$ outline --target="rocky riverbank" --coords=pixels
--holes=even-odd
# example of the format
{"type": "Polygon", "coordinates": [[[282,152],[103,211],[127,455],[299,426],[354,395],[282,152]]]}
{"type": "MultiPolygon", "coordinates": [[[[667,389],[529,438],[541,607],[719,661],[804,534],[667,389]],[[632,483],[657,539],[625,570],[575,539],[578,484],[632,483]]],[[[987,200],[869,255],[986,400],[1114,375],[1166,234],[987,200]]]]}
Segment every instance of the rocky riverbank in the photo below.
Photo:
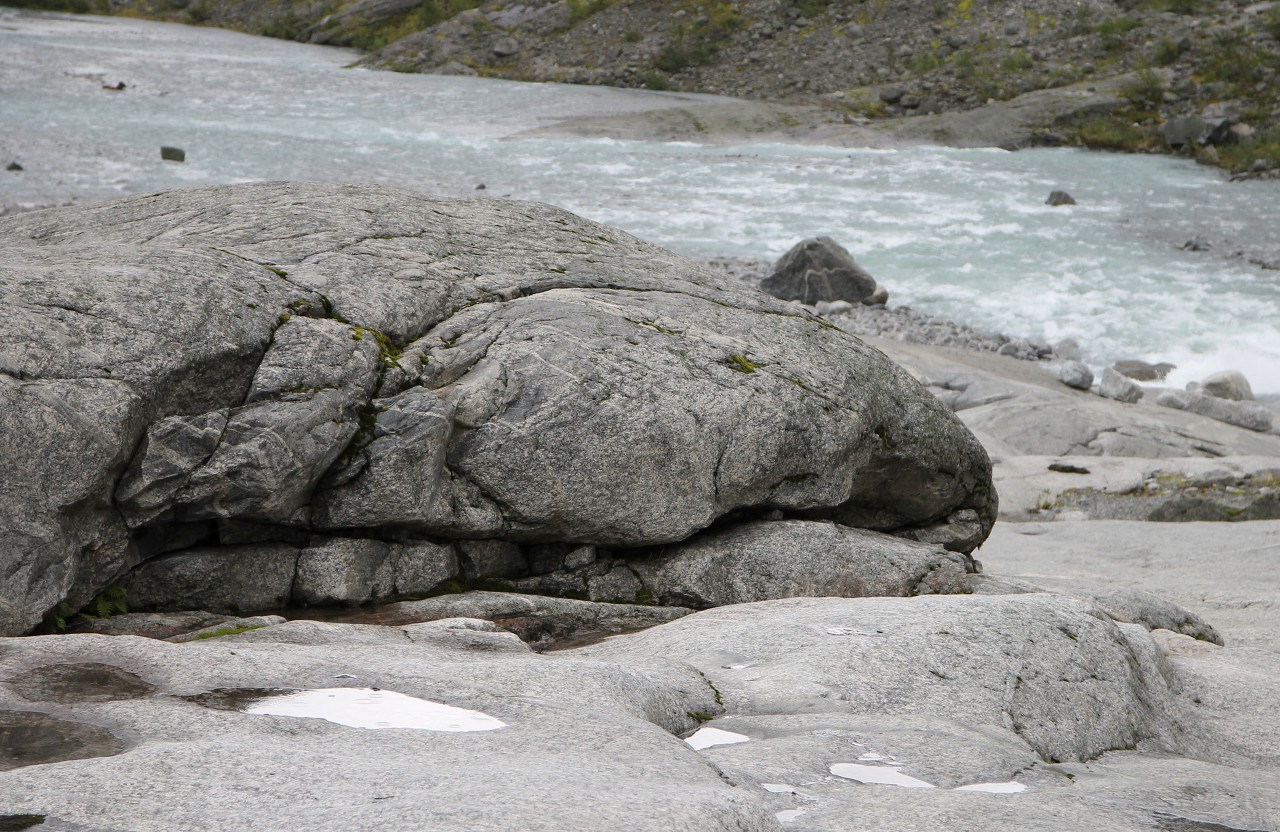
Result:
{"type": "Polygon", "coordinates": [[[10,638],[0,639],[0,822],[11,828],[110,830],[460,829],[531,829],[980,830],[1009,827],[1272,830],[1280,811],[1276,556],[1280,524],[1273,516],[1280,437],[1142,399],[1131,404],[1064,385],[1041,364],[991,352],[848,334],[832,317],[760,293],[740,279],[543,204],[441,199],[385,187],[276,183],[198,189],[2,218],[0,350],[0,620],[10,638]]]}
{"type": "Polygon", "coordinates": [[[849,141],[861,127],[907,139],[964,146],[981,143],[1011,146],[1075,144],[1096,148],[1184,153],[1242,176],[1275,176],[1280,164],[1280,8],[1269,2],[1170,0],[1139,4],[1042,0],[1014,5],[965,2],[837,3],[820,0],[755,0],[649,3],[636,0],[540,0],[515,4],[464,0],[435,4],[386,0],[322,1],[305,4],[184,1],[160,4],[145,0],[25,0],[24,4],[174,19],[288,38],[373,50],[361,65],[399,71],[471,74],[514,79],[711,92],[784,105],[775,115],[786,125],[836,132],[849,141]]]}

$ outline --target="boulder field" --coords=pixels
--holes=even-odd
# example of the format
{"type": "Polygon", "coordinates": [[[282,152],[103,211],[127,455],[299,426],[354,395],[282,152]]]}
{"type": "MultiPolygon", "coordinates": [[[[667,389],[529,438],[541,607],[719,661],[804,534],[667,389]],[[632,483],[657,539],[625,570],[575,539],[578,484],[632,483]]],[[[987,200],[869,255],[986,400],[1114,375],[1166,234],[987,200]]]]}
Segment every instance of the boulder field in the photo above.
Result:
{"type": "Polygon", "coordinates": [[[496,200],[448,201],[383,187],[274,183],[181,191],[0,219],[0,531],[0,707],[0,828],[79,832],[354,830],[982,830],[1276,830],[1280,813],[1276,556],[1280,521],[1156,523],[1271,517],[1280,437],[1141,402],[1131,406],[1068,388],[1030,361],[854,337],[828,320],[677,255],[548,206],[496,200]]]}

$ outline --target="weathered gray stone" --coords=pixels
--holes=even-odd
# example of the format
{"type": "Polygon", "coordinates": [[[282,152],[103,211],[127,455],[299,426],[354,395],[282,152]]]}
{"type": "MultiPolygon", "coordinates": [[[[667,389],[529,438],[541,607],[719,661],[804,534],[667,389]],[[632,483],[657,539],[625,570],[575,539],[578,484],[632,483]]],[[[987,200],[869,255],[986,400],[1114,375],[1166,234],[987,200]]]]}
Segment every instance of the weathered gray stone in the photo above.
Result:
{"type": "Polygon", "coordinates": [[[1052,457],[1022,456],[1005,458],[995,465],[996,485],[1001,497],[1001,521],[1048,519],[1065,514],[1073,519],[1141,520],[1161,522],[1212,521],[1249,521],[1280,518],[1280,464],[1275,457],[1185,458],[1052,457]]]}
{"type": "Polygon", "coordinates": [[[350,604],[357,605],[379,598],[390,598],[394,593],[394,577],[391,544],[376,540],[352,538],[333,538],[307,547],[298,554],[296,576],[292,585],[292,597],[301,603],[317,605],[350,604]]]}
{"type": "Polygon", "coordinates": [[[495,57],[500,58],[506,58],[518,54],[520,50],[520,46],[515,39],[508,37],[503,37],[495,41],[492,50],[495,57]]]}
{"type": "Polygon", "coordinates": [[[218,448],[207,462],[192,472],[173,499],[184,519],[231,516],[271,521],[289,521],[305,507],[319,479],[348,444],[358,428],[356,417],[372,395],[380,365],[378,345],[372,335],[337,321],[294,318],[280,326],[250,386],[243,407],[232,411],[226,422],[218,448]]]}
{"type": "Polygon", "coordinates": [[[1160,393],[1155,402],[1162,406],[1190,412],[1258,432],[1268,432],[1273,428],[1273,413],[1266,406],[1250,401],[1238,401],[1204,394],[1197,391],[1176,391],[1171,390],[1160,393]]]}
{"type": "Polygon", "coordinates": [[[1121,623],[1140,624],[1150,630],[1162,629],[1180,633],[1196,639],[1219,645],[1223,644],[1222,638],[1211,625],[1198,615],[1182,607],[1143,590],[1131,587],[1112,587],[1077,581],[1057,579],[1038,579],[1035,583],[983,574],[968,576],[974,594],[997,595],[1045,592],[1050,591],[1095,604],[1114,620],[1121,623]]]}
{"type": "MultiPolygon", "coordinates": [[[[0,771],[3,812],[42,812],[67,823],[151,832],[176,828],[271,832],[308,828],[323,832],[350,829],[354,816],[384,829],[509,831],[516,811],[521,828],[569,830],[608,828],[645,832],[683,828],[715,832],[768,832],[778,825],[756,790],[733,786],[675,736],[697,727],[696,714],[718,711],[713,691],[693,669],[668,663],[662,676],[631,667],[559,654],[535,655],[506,635],[455,622],[399,628],[292,622],[239,635],[178,645],[148,640],[81,636],[5,641],[0,652],[0,680],[40,663],[98,661],[121,665],[169,694],[111,703],[111,727],[130,741],[114,743],[109,756],[79,761],[71,778],[65,766],[32,765],[0,771]],[[324,720],[240,713],[227,689],[340,687],[370,687],[482,712],[506,723],[495,730],[476,732],[356,729],[324,720]],[[244,786],[252,783],[253,799],[245,801],[244,786]]],[[[66,722],[32,714],[32,739],[54,740],[66,722]]],[[[24,702],[0,686],[0,708],[24,702]]]]}
{"type": "Polygon", "coordinates": [[[646,628],[674,620],[691,612],[688,608],[608,603],[526,594],[473,591],[419,600],[395,603],[343,617],[342,621],[398,626],[446,618],[468,618],[492,621],[497,626],[514,633],[536,650],[562,647],[646,628]]]}
{"type": "MultiPolygon", "coordinates": [[[[929,458],[956,452],[925,436],[933,415],[910,416],[899,407],[942,409],[904,374],[891,428],[884,424],[875,442],[856,425],[881,408],[864,397],[881,384],[858,379],[860,359],[828,370],[820,381],[808,365],[826,329],[803,317],[776,315],[770,324],[780,340],[772,346],[757,341],[753,312],[711,303],[699,305],[697,328],[682,323],[690,313],[688,296],[654,292],[643,298],[620,291],[582,290],[536,294],[508,304],[473,306],[450,319],[401,358],[443,402],[459,429],[449,441],[448,476],[428,479],[439,490],[427,511],[405,510],[393,499],[360,512],[359,525],[406,524],[431,534],[639,546],[682,539],[732,508],[762,504],[808,511],[878,528],[929,524],[945,517],[941,504],[987,511],[980,496],[965,507],[954,474],[936,480],[937,464],[908,459],[922,451],[929,458]],[[895,458],[862,466],[853,481],[837,461],[864,456],[895,458]],[[844,409],[839,388],[866,403],[858,412],[844,409]],[[599,407],[610,396],[626,398],[626,407],[599,407]],[[574,367],[579,376],[567,376],[549,367],[574,367]]],[[[339,510],[351,490],[399,460],[398,451],[375,457],[373,440],[365,473],[321,496],[320,523],[333,528],[356,521],[339,510]]],[[[428,478],[423,465],[396,464],[408,476],[428,478]]],[[[445,418],[433,411],[417,420],[427,430],[445,418]]],[[[413,389],[404,396],[430,396],[413,389]]]]}
{"type": "Polygon", "coordinates": [[[190,416],[172,416],[158,421],[149,426],[141,447],[134,457],[115,494],[117,504],[131,526],[140,526],[167,511],[172,505],[174,496],[186,483],[192,473],[206,463],[218,448],[226,428],[229,411],[224,409],[190,416]]]}
{"type": "Polygon", "coordinates": [[[451,202],[381,187],[277,183],[179,191],[119,203],[20,214],[0,221],[0,242],[13,251],[0,274],[7,314],[1,324],[5,439],[27,446],[4,456],[16,469],[2,480],[16,519],[3,535],[6,610],[0,632],[23,632],[61,599],[78,606],[141,558],[201,540],[195,523],[216,519],[337,532],[383,528],[425,537],[640,546],[681,540],[728,513],[748,509],[792,511],[885,531],[946,527],[957,512],[974,511],[985,534],[996,512],[986,455],[968,431],[909,377],[852,337],[678,256],[551,208],[492,200],[451,202]],[[39,392],[49,407],[21,400],[39,392]]]}
{"type": "Polygon", "coordinates": [[[0,632],[25,632],[62,599],[77,608],[132,564],[136,557],[120,514],[111,508],[114,483],[148,424],[171,415],[208,412],[239,403],[268,344],[278,316],[291,300],[309,295],[250,262],[208,248],[149,250],[103,242],[87,246],[43,247],[9,237],[0,271],[0,292],[6,311],[0,322],[0,495],[6,507],[0,522],[0,632]]]}
{"type": "Polygon", "coordinates": [[[376,601],[426,594],[458,574],[458,562],[453,546],[422,541],[403,544],[356,538],[334,538],[315,542],[300,552],[291,598],[295,603],[322,605],[342,604],[357,605],[376,601]]]}
{"type": "Polygon", "coordinates": [[[1205,394],[1219,398],[1237,401],[1253,401],[1255,397],[1250,384],[1245,376],[1238,371],[1229,370],[1212,374],[1201,381],[1199,389],[1205,394]]]}
{"type": "Polygon", "coordinates": [[[1117,624],[1090,606],[1056,595],[1012,595],[1008,596],[924,596],[915,598],[790,599],[720,608],[578,651],[599,659],[638,661],[644,656],[689,661],[716,685],[728,713],[741,715],[823,713],[869,716],[909,713],[1015,730],[1042,757],[1058,761],[1088,759],[1108,749],[1127,748],[1150,739],[1174,749],[1180,735],[1177,707],[1164,677],[1163,660],[1145,629],[1117,624]]]}
{"type": "Polygon", "coordinates": [[[297,548],[281,544],[252,545],[194,549],[150,560],[142,564],[123,579],[130,608],[138,611],[195,609],[238,614],[277,609],[286,606],[291,594],[299,552],[297,548]]]}
{"type": "Polygon", "coordinates": [[[783,521],[748,523],[728,530],[708,533],[664,548],[649,558],[631,559],[630,565],[652,595],[663,604],[704,609],[710,607],[797,596],[824,597],[902,596],[940,592],[967,592],[966,557],[936,547],[830,523],[783,521]]]}
{"type": "Polygon", "coordinates": [[[862,304],[870,306],[885,306],[889,298],[889,294],[888,289],[881,285],[877,285],[874,291],[868,296],[862,299],[862,304]]]}
{"type": "Polygon", "coordinates": [[[181,611],[162,613],[126,613],[104,618],[90,618],[76,627],[76,631],[103,635],[118,636],[124,635],[160,639],[166,639],[220,624],[230,618],[227,614],[202,611],[181,611]]]}
{"type": "Polygon", "coordinates": [[[878,288],[875,279],[859,266],[849,252],[829,237],[816,237],[803,240],[790,249],[777,263],[772,274],[761,283],[761,290],[784,300],[798,300],[812,306],[820,301],[844,300],[852,303],[859,303],[871,297],[878,288]]]}
{"type": "Polygon", "coordinates": [[[1205,144],[1216,125],[1195,114],[1178,116],[1169,119],[1157,129],[1169,146],[1176,148],[1188,145],[1198,145],[1205,144]]]}
{"type": "MultiPolygon", "coordinates": [[[[453,409],[431,390],[414,387],[401,394],[374,402],[376,417],[372,430],[358,443],[353,455],[338,467],[317,498],[316,519],[321,526],[337,527],[377,525],[384,522],[408,523],[420,518],[433,516],[444,492],[454,495],[453,478],[444,464],[447,446],[452,431],[453,409]]],[[[490,524],[499,523],[496,509],[476,508],[490,524]]]]}
{"type": "Polygon", "coordinates": [[[399,597],[422,596],[438,589],[441,584],[460,574],[460,566],[455,547],[449,544],[443,544],[426,541],[408,541],[392,545],[392,554],[395,595],[399,597]]]}
{"type": "Polygon", "coordinates": [[[1098,392],[1104,397],[1131,404],[1143,398],[1144,392],[1141,387],[1124,375],[1111,368],[1105,368],[1102,373],[1098,392]]]}
{"type": "Polygon", "coordinates": [[[459,541],[458,546],[459,559],[464,575],[469,579],[520,577],[528,573],[528,562],[520,546],[514,543],[498,540],[477,540],[473,541],[459,541]]]}
{"type": "MultiPolygon", "coordinates": [[[[962,392],[1004,389],[1013,396],[963,410],[958,415],[991,452],[1007,461],[1018,456],[1092,456],[1161,459],[1180,457],[1280,456],[1280,438],[1142,402],[1137,406],[1122,405],[1098,396],[1083,396],[1066,391],[1041,367],[974,352],[947,351],[881,338],[868,338],[869,342],[920,376],[929,386],[962,392]]],[[[1041,472],[1052,459],[1035,463],[1041,472]]]]}
{"type": "Polygon", "coordinates": [[[1077,389],[1086,390],[1090,389],[1094,380],[1093,373],[1087,365],[1080,361],[1068,360],[1063,363],[1058,372],[1058,378],[1063,384],[1077,389]]]}
{"type": "Polygon", "coordinates": [[[1128,378],[1140,381],[1154,381],[1163,379],[1177,366],[1166,362],[1151,363],[1138,360],[1120,360],[1113,365],[1112,369],[1128,378]]]}

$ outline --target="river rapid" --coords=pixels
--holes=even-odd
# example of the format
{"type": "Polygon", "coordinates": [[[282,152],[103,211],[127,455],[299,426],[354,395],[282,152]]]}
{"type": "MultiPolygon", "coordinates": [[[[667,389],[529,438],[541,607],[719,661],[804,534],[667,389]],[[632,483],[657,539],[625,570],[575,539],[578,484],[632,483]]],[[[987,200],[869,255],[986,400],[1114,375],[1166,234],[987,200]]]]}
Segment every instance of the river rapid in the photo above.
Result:
{"type": "Polygon", "coordinates": [[[690,255],[774,259],[802,237],[825,234],[842,242],[891,293],[891,305],[903,304],[983,329],[1056,341],[1074,337],[1094,365],[1125,358],[1175,362],[1174,385],[1228,368],[1244,371],[1258,393],[1280,394],[1280,271],[1264,269],[1249,259],[1280,261],[1280,182],[1228,182],[1221,172],[1167,157],[1111,155],[1071,150],[1000,151],[917,147],[876,151],[757,141],[733,145],[521,137],[529,131],[575,117],[632,114],[718,98],[704,96],[346,69],[357,53],[208,29],[127,19],[30,13],[0,8],[0,168],[17,161],[23,171],[0,171],[0,210],[88,202],[183,186],[281,179],[386,183],[447,196],[547,201],[690,255]],[[1043,203],[1050,190],[1067,189],[1079,204],[1054,209],[1043,203]],[[160,145],[184,148],[185,163],[162,162],[160,145]],[[1193,237],[1209,243],[1208,251],[1183,247],[1193,237]]]}

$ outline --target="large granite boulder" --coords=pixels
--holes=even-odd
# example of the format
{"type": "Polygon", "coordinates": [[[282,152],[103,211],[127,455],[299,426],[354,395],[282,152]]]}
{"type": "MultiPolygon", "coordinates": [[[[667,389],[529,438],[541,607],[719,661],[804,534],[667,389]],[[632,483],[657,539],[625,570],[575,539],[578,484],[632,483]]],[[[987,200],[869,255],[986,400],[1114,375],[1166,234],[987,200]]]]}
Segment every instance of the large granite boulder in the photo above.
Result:
{"type": "MultiPolygon", "coordinates": [[[[0,242],[9,254],[0,268],[0,443],[0,633],[24,633],[61,602],[75,609],[140,561],[193,547],[305,542],[309,534],[394,541],[461,539],[642,548],[681,540],[717,521],[777,515],[825,519],[970,551],[987,535],[996,509],[987,454],[964,426],[906,373],[851,335],[662,249],[548,206],[491,200],[451,202],[386,187],[271,183],[175,191],[103,205],[33,212],[0,221],[0,242]]],[[[316,574],[315,599],[355,596],[345,576],[316,574]]]]}

